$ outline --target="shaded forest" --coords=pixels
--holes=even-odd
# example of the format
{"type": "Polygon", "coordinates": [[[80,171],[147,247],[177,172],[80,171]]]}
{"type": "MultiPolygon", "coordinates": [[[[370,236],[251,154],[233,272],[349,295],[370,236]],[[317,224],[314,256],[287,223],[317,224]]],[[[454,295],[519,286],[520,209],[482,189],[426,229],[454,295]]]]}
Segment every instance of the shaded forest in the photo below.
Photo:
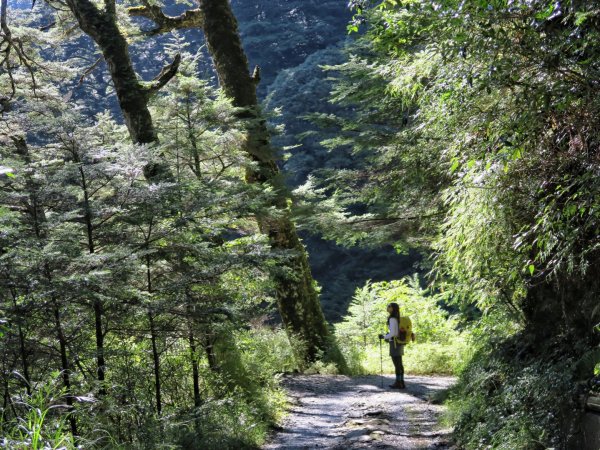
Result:
{"type": "Polygon", "coordinates": [[[582,448],[585,399],[597,392],[600,373],[599,232],[598,90],[600,10],[596,2],[498,1],[294,1],[204,0],[193,4],[140,1],[51,0],[27,2],[0,1],[0,441],[6,448],[259,448],[285,415],[287,398],[279,380],[289,373],[362,375],[380,372],[378,333],[386,326],[386,304],[396,301],[412,320],[419,339],[405,350],[408,373],[456,375],[457,380],[444,399],[457,448],[556,449],[582,448]]]}

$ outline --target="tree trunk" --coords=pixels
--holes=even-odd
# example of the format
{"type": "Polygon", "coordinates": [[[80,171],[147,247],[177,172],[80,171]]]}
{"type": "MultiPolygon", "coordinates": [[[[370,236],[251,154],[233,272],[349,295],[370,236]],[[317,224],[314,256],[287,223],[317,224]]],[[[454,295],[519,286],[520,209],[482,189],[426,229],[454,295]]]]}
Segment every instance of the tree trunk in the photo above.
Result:
{"type": "MultiPolygon", "coordinates": [[[[133,67],[129,52],[127,40],[119,29],[116,18],[115,5],[115,0],[105,0],[105,9],[101,10],[89,0],[66,0],[67,5],[76,18],[82,31],[91,37],[99,47],[108,66],[122,113],[130,135],[134,143],[147,144],[158,141],[157,136],[148,107],[148,103],[150,96],[166,84],[177,72],[180,60],[179,55],[150,82],[145,83],[140,81],[133,67]]],[[[171,178],[171,174],[166,164],[149,164],[144,171],[147,179],[159,180],[171,178]]]]}
{"type": "MultiPolygon", "coordinates": [[[[245,145],[245,150],[259,166],[257,170],[249,169],[246,174],[246,181],[272,185],[276,193],[275,205],[278,209],[279,217],[263,216],[257,218],[261,231],[268,235],[273,249],[292,251],[292,256],[288,264],[289,273],[279,272],[276,276],[278,306],[284,325],[293,335],[298,336],[306,343],[307,361],[315,361],[322,353],[330,351],[332,343],[329,329],[324,317],[307,258],[306,252],[297,234],[289,212],[288,204],[289,196],[275,159],[266,122],[260,112],[256,92],[256,86],[259,81],[259,68],[255,69],[254,74],[250,76],[247,58],[242,47],[236,20],[228,0],[202,1],[200,8],[204,19],[203,27],[208,47],[215,65],[220,84],[227,96],[231,98],[235,106],[245,108],[244,117],[248,119],[248,135],[245,145]]],[[[334,359],[342,363],[338,353],[334,359]]]]}
{"type": "Polygon", "coordinates": [[[112,11],[108,9],[101,11],[90,0],[67,0],[67,4],[79,23],[80,28],[94,40],[100,49],[107,64],[125,120],[128,129],[135,143],[150,143],[156,141],[156,133],[147,106],[148,94],[139,81],[135,72],[130,58],[127,41],[120,31],[112,11]]]}
{"type": "Polygon", "coordinates": [[[190,356],[191,360],[193,381],[194,401],[194,406],[197,407],[201,406],[201,401],[199,381],[199,373],[198,360],[197,349],[192,329],[190,326],[189,336],[190,356]]]}
{"type": "MultiPolygon", "coordinates": [[[[29,372],[29,368],[26,345],[25,340],[25,335],[19,318],[17,321],[17,328],[19,340],[19,346],[21,361],[22,361],[23,377],[26,382],[26,391],[28,395],[31,395],[31,380],[29,372]]],[[[18,314],[19,307],[17,301],[17,294],[13,288],[10,289],[13,302],[13,307],[16,313],[20,316],[22,314],[18,314]]]]}
{"type": "Polygon", "coordinates": [[[160,417],[162,410],[161,390],[160,369],[160,357],[157,346],[157,337],[154,320],[152,313],[148,313],[151,334],[151,338],[153,361],[154,370],[155,386],[155,396],[157,413],[160,417]]]}
{"type": "MultiPolygon", "coordinates": [[[[304,248],[297,235],[289,213],[288,202],[289,196],[275,160],[266,123],[260,113],[256,93],[256,85],[260,79],[258,67],[253,75],[249,74],[247,58],[242,48],[236,21],[228,0],[202,1],[200,8],[188,11],[177,17],[167,17],[157,5],[148,5],[128,9],[131,15],[149,17],[157,23],[156,33],[166,32],[175,28],[202,27],[217,71],[220,83],[227,95],[232,98],[234,105],[246,109],[242,116],[248,119],[248,137],[244,146],[246,151],[258,165],[258,170],[247,170],[247,181],[273,185],[277,195],[274,204],[278,210],[277,218],[267,216],[257,217],[261,231],[269,236],[273,248],[293,252],[288,268],[294,276],[287,275],[283,271],[276,275],[278,304],[284,324],[289,332],[303,339],[306,345],[306,359],[313,362],[321,353],[327,353],[345,370],[343,359],[334,344],[322,311],[304,248]]],[[[116,24],[114,0],[105,0],[106,8],[102,12],[89,0],[66,0],[82,29],[94,39],[101,49],[108,64],[131,135],[135,142],[153,142],[156,138],[147,108],[147,95],[140,87],[131,64],[125,39],[120,33],[116,24]]],[[[153,89],[158,89],[174,75],[179,61],[175,60],[168,70],[164,69],[156,80],[153,89]]],[[[152,165],[147,171],[147,178],[162,176],[162,171],[152,165]]]]}
{"type": "Polygon", "coordinates": [[[99,385],[99,395],[101,396],[106,395],[105,375],[106,369],[104,341],[104,334],[102,325],[103,307],[101,301],[95,300],[93,304],[95,328],[96,346],[97,377],[99,385]]]}
{"type": "Polygon", "coordinates": [[[214,344],[214,340],[207,332],[204,336],[203,343],[204,350],[207,357],[208,365],[209,363],[209,368],[213,371],[218,371],[218,365],[217,358],[215,353],[214,344]]]}
{"type": "MultiPolygon", "coordinates": [[[[162,412],[161,379],[160,378],[160,357],[157,345],[157,335],[153,313],[151,308],[149,308],[148,315],[151,337],[153,364],[155,384],[155,398],[157,414],[159,417],[162,412]]],[[[148,253],[146,256],[146,289],[151,298],[153,291],[152,272],[152,259],[148,253]]],[[[153,227],[153,221],[151,220],[148,226],[148,232],[145,239],[144,248],[149,250],[153,227]]]]}
{"type": "MultiPolygon", "coordinates": [[[[99,396],[106,395],[105,376],[104,336],[103,327],[102,323],[103,319],[104,308],[102,302],[94,298],[93,303],[94,320],[96,344],[97,376],[99,387],[99,396]]],[[[84,220],[86,227],[86,233],[88,248],[88,253],[95,254],[94,229],[92,220],[90,200],[85,172],[80,164],[79,168],[81,187],[83,194],[83,202],[84,220]]],[[[80,163],[79,158],[75,151],[74,153],[75,161],[80,163]]]]}
{"type": "Polygon", "coordinates": [[[276,276],[278,306],[284,325],[295,336],[299,336],[306,344],[306,360],[313,361],[324,353],[344,368],[342,355],[333,347],[332,337],[323,313],[304,247],[297,234],[289,212],[289,194],[275,160],[274,151],[270,143],[270,137],[266,122],[262,116],[257,100],[256,87],[260,79],[260,72],[257,67],[250,76],[247,58],[243,50],[236,20],[228,0],[201,1],[200,10],[203,17],[203,28],[209,50],[217,72],[220,84],[226,95],[232,99],[234,105],[245,109],[241,116],[248,119],[248,135],[243,148],[258,165],[258,169],[248,169],[246,175],[247,182],[271,185],[276,192],[275,205],[277,209],[278,217],[264,215],[257,218],[261,231],[267,235],[273,248],[293,253],[288,264],[289,273],[279,272],[276,276]]]}
{"type": "Polygon", "coordinates": [[[56,333],[58,338],[60,351],[61,363],[61,372],[64,386],[66,390],[66,401],[69,413],[68,418],[70,425],[72,436],[78,436],[77,423],[73,413],[73,397],[71,391],[70,370],[67,352],[67,345],[62,326],[59,306],[56,300],[54,302],[54,313],[56,333]]]}

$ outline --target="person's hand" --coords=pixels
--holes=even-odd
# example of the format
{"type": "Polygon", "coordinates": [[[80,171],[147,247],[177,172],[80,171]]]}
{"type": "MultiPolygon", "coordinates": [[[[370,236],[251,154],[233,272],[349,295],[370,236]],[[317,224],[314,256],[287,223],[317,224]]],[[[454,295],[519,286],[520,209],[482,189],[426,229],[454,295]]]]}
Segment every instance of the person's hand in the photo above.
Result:
{"type": "Polygon", "coordinates": [[[382,334],[379,334],[378,338],[381,340],[385,338],[386,337],[382,334]]]}

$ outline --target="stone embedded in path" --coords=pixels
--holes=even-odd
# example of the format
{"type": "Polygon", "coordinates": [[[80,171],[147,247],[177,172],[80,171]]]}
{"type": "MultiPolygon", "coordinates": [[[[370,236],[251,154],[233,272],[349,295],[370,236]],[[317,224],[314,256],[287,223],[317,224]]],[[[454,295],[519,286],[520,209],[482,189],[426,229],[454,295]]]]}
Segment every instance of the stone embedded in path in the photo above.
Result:
{"type": "Polygon", "coordinates": [[[349,428],[360,428],[358,427],[368,428],[388,426],[390,425],[390,421],[388,419],[376,418],[366,418],[364,419],[351,419],[342,424],[342,427],[349,428]]]}

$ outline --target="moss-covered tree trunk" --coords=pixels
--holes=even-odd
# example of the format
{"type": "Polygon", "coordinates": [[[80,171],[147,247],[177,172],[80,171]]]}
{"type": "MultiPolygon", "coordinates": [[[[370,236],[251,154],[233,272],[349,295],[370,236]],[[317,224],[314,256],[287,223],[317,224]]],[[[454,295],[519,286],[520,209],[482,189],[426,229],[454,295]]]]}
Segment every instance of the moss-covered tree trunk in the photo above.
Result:
{"type": "Polygon", "coordinates": [[[128,44],[118,28],[114,14],[113,5],[108,4],[104,10],[100,10],[95,4],[88,0],[67,0],[67,4],[77,20],[82,31],[91,37],[99,47],[107,64],[115,89],[118,100],[127,126],[133,140],[138,143],[148,143],[156,141],[156,133],[147,107],[148,97],[148,92],[141,84],[133,68],[128,49],[128,44]]]}
{"type": "MultiPolygon", "coordinates": [[[[105,0],[105,9],[100,9],[89,0],[66,0],[67,5],[77,20],[82,31],[91,37],[100,49],[107,64],[125,122],[133,142],[143,144],[149,144],[157,141],[157,135],[148,106],[148,102],[151,95],[165,85],[177,72],[180,61],[178,54],[172,63],[166,66],[162,70],[152,81],[146,82],[140,81],[133,67],[129,52],[127,40],[119,29],[116,18],[115,0],[105,0]]],[[[167,164],[149,164],[145,169],[146,178],[156,180],[170,177],[167,164]]]]}
{"type": "Polygon", "coordinates": [[[129,9],[130,15],[146,17],[154,21],[156,26],[149,34],[158,34],[181,28],[202,28],[221,86],[234,105],[244,109],[240,115],[247,120],[248,134],[243,150],[257,163],[257,169],[247,169],[246,178],[248,182],[273,186],[275,194],[274,203],[277,213],[272,215],[262,215],[257,218],[260,230],[269,237],[272,248],[289,252],[291,256],[284,270],[275,273],[278,305],[283,322],[289,332],[301,338],[306,345],[306,360],[315,361],[321,354],[337,363],[340,368],[345,369],[343,359],[334,343],[322,310],[319,297],[312,276],[305,249],[298,236],[289,212],[289,194],[277,165],[266,122],[262,116],[257,99],[256,87],[260,79],[260,71],[257,67],[250,75],[248,61],[241,42],[237,22],[228,0],[201,1],[199,8],[187,11],[179,16],[166,16],[159,7],[147,4],[129,9]]]}
{"type": "Polygon", "coordinates": [[[245,109],[243,114],[248,120],[248,135],[245,144],[245,150],[257,164],[257,169],[248,169],[246,176],[248,182],[271,185],[276,192],[275,203],[278,212],[277,217],[266,215],[257,217],[261,231],[268,235],[272,247],[278,250],[290,251],[292,255],[285,270],[276,274],[277,294],[279,310],[286,327],[305,341],[308,360],[314,360],[331,345],[329,328],[323,314],[319,298],[307,259],[306,251],[297,234],[289,213],[288,192],[276,163],[267,125],[259,108],[256,89],[260,77],[258,67],[251,76],[247,58],[243,49],[238,30],[238,25],[228,0],[202,1],[199,9],[203,17],[203,28],[209,50],[217,72],[220,84],[227,96],[232,99],[234,105],[245,109]]]}

